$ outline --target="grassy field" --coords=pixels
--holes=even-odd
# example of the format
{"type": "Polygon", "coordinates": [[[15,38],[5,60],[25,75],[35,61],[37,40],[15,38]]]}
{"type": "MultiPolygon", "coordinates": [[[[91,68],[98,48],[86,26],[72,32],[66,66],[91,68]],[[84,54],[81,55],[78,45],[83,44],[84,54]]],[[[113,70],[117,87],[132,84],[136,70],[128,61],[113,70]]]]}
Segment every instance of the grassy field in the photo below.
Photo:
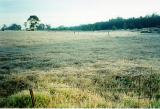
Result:
{"type": "Polygon", "coordinates": [[[160,107],[160,38],[160,34],[156,33],[141,33],[138,31],[110,31],[108,35],[108,31],[88,32],[65,32],[27,32],[21,31],[17,32],[9,31],[0,32],[0,107],[32,107],[32,103],[30,97],[28,89],[32,87],[34,91],[36,100],[35,107],[152,107],[160,107]],[[138,97],[142,97],[144,99],[138,99],[138,97]]]}

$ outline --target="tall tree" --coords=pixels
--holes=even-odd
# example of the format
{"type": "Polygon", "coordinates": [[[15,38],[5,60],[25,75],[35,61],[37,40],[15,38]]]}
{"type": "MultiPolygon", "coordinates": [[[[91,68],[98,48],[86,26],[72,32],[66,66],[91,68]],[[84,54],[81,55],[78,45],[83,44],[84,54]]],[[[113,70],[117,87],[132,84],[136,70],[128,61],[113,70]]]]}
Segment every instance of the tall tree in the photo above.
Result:
{"type": "Polygon", "coordinates": [[[27,19],[27,23],[28,21],[30,25],[30,30],[33,31],[35,31],[37,28],[38,24],[40,20],[39,19],[36,15],[32,15],[27,19]]]}

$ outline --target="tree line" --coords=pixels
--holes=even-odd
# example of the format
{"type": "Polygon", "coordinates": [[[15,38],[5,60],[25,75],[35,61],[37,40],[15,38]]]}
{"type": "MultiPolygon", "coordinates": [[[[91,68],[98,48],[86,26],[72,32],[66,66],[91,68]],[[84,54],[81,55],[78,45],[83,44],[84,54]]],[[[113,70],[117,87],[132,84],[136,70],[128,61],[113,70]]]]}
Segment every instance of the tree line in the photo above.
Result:
{"type": "MultiPolygon", "coordinates": [[[[140,16],[142,17],[134,18],[134,17],[126,19],[125,19],[121,17],[118,17],[114,19],[111,19],[107,21],[103,22],[99,22],[92,24],[88,24],[77,26],[68,27],[60,26],[56,28],[52,27],[49,25],[41,23],[38,22],[40,21],[39,18],[35,15],[33,15],[28,18],[24,25],[26,29],[27,30],[31,31],[38,30],[58,30],[56,31],[65,30],[82,31],[87,31],[104,30],[108,30],[125,29],[133,29],[137,28],[137,29],[153,27],[160,27],[160,15],[156,14],[151,14],[153,15],[148,15],[144,17],[140,16]],[[27,28],[27,23],[29,23],[29,25],[27,28]]],[[[20,30],[22,29],[21,25],[15,24],[13,24],[9,26],[3,25],[4,26],[0,29],[3,30],[20,30]]]]}
{"type": "Polygon", "coordinates": [[[22,26],[21,28],[21,25],[16,24],[12,24],[8,26],[4,24],[1,29],[2,31],[7,30],[21,30],[22,26]]]}
{"type": "Polygon", "coordinates": [[[100,30],[109,30],[124,29],[139,29],[143,28],[156,27],[160,27],[160,16],[156,14],[152,14],[152,15],[143,17],[133,18],[135,17],[126,19],[119,17],[118,17],[114,19],[110,19],[109,21],[103,22],[99,22],[92,24],[83,25],[77,26],[66,28],[64,29],[75,30],[89,31],[100,30]]]}
{"type": "MultiPolygon", "coordinates": [[[[12,24],[8,26],[5,24],[4,24],[1,29],[2,31],[7,30],[11,30],[18,31],[22,30],[22,26],[17,24],[12,24]]],[[[40,24],[36,26],[36,30],[42,31],[45,30],[51,30],[51,26],[47,24],[40,23],[40,24]]],[[[27,27],[26,30],[28,29],[27,27]]]]}

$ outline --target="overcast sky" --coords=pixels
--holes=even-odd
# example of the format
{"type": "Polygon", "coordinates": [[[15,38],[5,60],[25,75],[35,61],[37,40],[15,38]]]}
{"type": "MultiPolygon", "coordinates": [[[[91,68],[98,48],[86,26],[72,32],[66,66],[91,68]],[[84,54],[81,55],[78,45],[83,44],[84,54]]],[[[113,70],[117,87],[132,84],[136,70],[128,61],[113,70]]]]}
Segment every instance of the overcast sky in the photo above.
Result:
{"type": "Polygon", "coordinates": [[[42,23],[45,23],[50,24],[53,26],[60,26],[58,25],[70,26],[82,24],[92,23],[100,21],[105,21],[111,18],[114,18],[119,16],[122,17],[126,18],[131,17],[136,17],[143,16],[154,13],[160,14],[160,0],[0,0],[0,25],[5,24],[9,24],[14,23],[23,24],[27,19],[30,15],[37,15],[40,19],[42,23]]]}

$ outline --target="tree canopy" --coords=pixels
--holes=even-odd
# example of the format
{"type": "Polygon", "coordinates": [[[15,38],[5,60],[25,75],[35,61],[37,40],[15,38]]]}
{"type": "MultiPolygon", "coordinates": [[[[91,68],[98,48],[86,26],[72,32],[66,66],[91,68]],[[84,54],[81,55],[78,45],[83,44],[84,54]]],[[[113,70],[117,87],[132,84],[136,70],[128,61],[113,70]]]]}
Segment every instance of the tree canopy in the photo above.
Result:
{"type": "Polygon", "coordinates": [[[32,15],[27,19],[27,23],[28,21],[30,26],[29,25],[29,29],[32,31],[33,31],[37,29],[38,23],[40,21],[38,17],[36,15],[32,15]]]}
{"type": "Polygon", "coordinates": [[[28,21],[33,20],[33,19],[37,21],[40,21],[38,17],[36,15],[32,15],[26,20],[28,21]]]}

